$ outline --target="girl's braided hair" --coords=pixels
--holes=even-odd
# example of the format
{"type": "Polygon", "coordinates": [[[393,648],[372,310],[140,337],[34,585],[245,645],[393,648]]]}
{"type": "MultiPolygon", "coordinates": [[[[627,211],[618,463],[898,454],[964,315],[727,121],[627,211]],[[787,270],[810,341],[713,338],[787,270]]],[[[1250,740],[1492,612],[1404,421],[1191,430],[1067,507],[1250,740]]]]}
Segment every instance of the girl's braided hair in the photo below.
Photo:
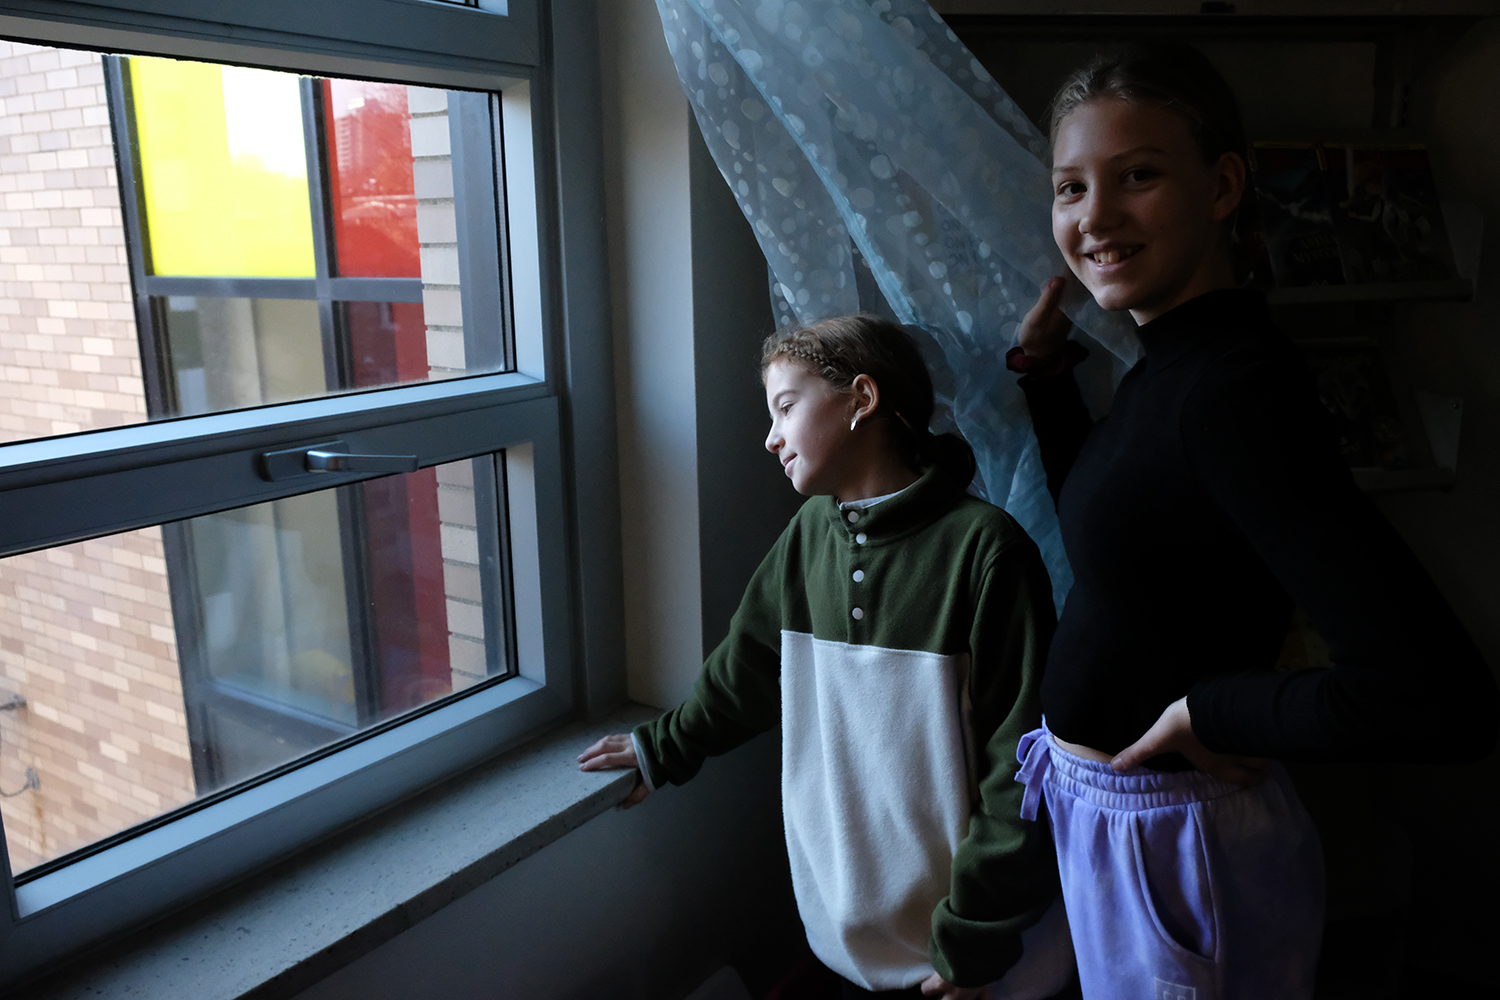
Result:
{"type": "Polygon", "coordinates": [[[828,319],[808,326],[777,331],[764,341],[761,363],[762,378],[770,365],[780,360],[796,364],[827,382],[836,392],[848,392],[859,374],[870,376],[880,391],[880,403],[875,415],[888,419],[892,440],[903,461],[914,471],[935,464],[966,488],[978,470],[972,447],[957,433],[933,435],[928,428],[934,409],[934,393],[927,367],[915,343],[901,327],[877,315],[859,314],[828,319]]]}

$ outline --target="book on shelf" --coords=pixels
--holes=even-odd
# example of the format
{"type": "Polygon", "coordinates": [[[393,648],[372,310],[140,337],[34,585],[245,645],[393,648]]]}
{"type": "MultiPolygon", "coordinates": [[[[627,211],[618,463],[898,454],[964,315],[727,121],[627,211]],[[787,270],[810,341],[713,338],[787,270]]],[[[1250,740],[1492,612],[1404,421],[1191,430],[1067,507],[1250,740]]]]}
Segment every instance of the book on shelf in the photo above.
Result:
{"type": "Polygon", "coordinates": [[[1327,188],[1324,155],[1321,146],[1311,143],[1255,143],[1251,150],[1251,167],[1255,196],[1255,205],[1275,284],[1284,288],[1345,283],[1327,188]]]}
{"type": "Polygon", "coordinates": [[[1256,142],[1251,149],[1251,171],[1255,201],[1276,287],[1288,288],[1321,285],[1358,285],[1447,280],[1458,277],[1425,146],[1418,144],[1330,142],[1256,142]]]}
{"type": "Polygon", "coordinates": [[[1407,468],[1410,464],[1400,414],[1375,341],[1365,337],[1296,340],[1305,362],[1312,373],[1320,399],[1335,424],[1341,455],[1352,468],[1395,470],[1407,468]]]}
{"type": "Polygon", "coordinates": [[[1443,215],[1425,148],[1419,145],[1373,147],[1350,144],[1329,144],[1325,149],[1335,231],[1347,282],[1356,283],[1445,280],[1457,277],[1443,215]]]}

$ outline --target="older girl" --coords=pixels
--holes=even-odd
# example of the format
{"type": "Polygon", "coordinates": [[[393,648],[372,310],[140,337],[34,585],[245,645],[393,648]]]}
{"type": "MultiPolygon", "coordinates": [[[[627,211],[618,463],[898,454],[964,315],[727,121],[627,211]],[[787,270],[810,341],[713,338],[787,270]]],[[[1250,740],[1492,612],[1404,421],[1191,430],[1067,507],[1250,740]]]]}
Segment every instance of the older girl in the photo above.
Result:
{"type": "Polygon", "coordinates": [[[846,980],[845,996],[869,995],[974,997],[981,986],[1003,978],[993,997],[1041,998],[1064,986],[1073,968],[1059,908],[1032,930],[1056,898],[1056,871],[1046,831],[1019,816],[1022,789],[1014,780],[1017,741],[1037,724],[1040,669],[1055,620],[1049,583],[1036,546],[1005,512],[964,493],[975,471],[973,454],[959,437],[928,433],[934,395],[921,355],[901,329],[874,316],[834,319],[766,341],[762,367],[772,427],[766,443],[799,493],[810,496],[753,577],[727,636],[709,658],[687,702],[630,735],[608,736],[582,754],[583,769],[639,768],[642,778],[629,803],[664,784],[690,780],[706,759],[782,724],[784,822],[796,898],[813,952],[846,980]]]}
{"type": "Polygon", "coordinates": [[[1336,450],[1329,420],[1292,345],[1272,324],[1263,294],[1237,288],[1233,233],[1246,181],[1245,144],[1234,95],[1199,52],[1176,46],[1136,50],[1086,66],[1065,84],[1052,106],[1054,236],[1072,272],[1105,308],[1131,312],[1146,355],[1123,379],[1108,417],[1092,424],[1070,370],[1083,356],[1058,308],[1063,281],[1054,278],[1026,320],[1010,364],[1022,377],[1075,580],[1051,648],[1042,695],[1046,725],[1024,745],[1029,815],[1046,800],[1086,998],[1311,998],[1322,924],[1322,867],[1317,837],[1276,760],[1472,760],[1494,747],[1497,724],[1496,686],[1477,649],[1412,553],[1353,483],[1336,450]],[[1333,668],[1287,674],[1272,670],[1294,603],[1304,609],[1332,649],[1333,668]]]}

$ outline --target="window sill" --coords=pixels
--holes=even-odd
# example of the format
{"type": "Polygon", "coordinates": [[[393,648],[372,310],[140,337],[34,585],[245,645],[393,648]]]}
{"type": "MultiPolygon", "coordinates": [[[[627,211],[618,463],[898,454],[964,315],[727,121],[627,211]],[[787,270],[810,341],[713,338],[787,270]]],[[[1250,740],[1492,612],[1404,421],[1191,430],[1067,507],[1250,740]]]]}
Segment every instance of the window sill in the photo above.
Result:
{"type": "Polygon", "coordinates": [[[578,751],[603,734],[621,731],[655,716],[655,710],[630,704],[598,722],[570,724],[541,736],[123,941],[71,964],[16,994],[16,1000],[57,1000],[85,996],[100,1000],[149,996],[157,1000],[226,1000],[292,997],[622,801],[633,785],[628,772],[581,773],[575,764],[578,751]]]}

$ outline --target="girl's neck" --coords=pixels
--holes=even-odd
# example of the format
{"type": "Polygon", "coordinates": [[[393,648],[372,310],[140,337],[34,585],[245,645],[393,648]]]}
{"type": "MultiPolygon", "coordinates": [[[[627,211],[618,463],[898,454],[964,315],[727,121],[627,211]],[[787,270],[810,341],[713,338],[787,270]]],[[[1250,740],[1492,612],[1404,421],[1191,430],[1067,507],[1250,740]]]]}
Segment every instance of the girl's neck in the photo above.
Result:
{"type": "Polygon", "coordinates": [[[1138,325],[1144,325],[1183,304],[1209,292],[1238,287],[1229,253],[1226,247],[1223,253],[1216,253],[1206,260],[1190,280],[1173,294],[1164,297],[1160,300],[1141,307],[1127,310],[1138,325]]]}
{"type": "Polygon", "coordinates": [[[852,502],[885,496],[901,491],[917,481],[921,476],[893,455],[886,461],[870,463],[857,470],[852,470],[848,478],[839,484],[834,496],[841,502],[852,502]]]}

